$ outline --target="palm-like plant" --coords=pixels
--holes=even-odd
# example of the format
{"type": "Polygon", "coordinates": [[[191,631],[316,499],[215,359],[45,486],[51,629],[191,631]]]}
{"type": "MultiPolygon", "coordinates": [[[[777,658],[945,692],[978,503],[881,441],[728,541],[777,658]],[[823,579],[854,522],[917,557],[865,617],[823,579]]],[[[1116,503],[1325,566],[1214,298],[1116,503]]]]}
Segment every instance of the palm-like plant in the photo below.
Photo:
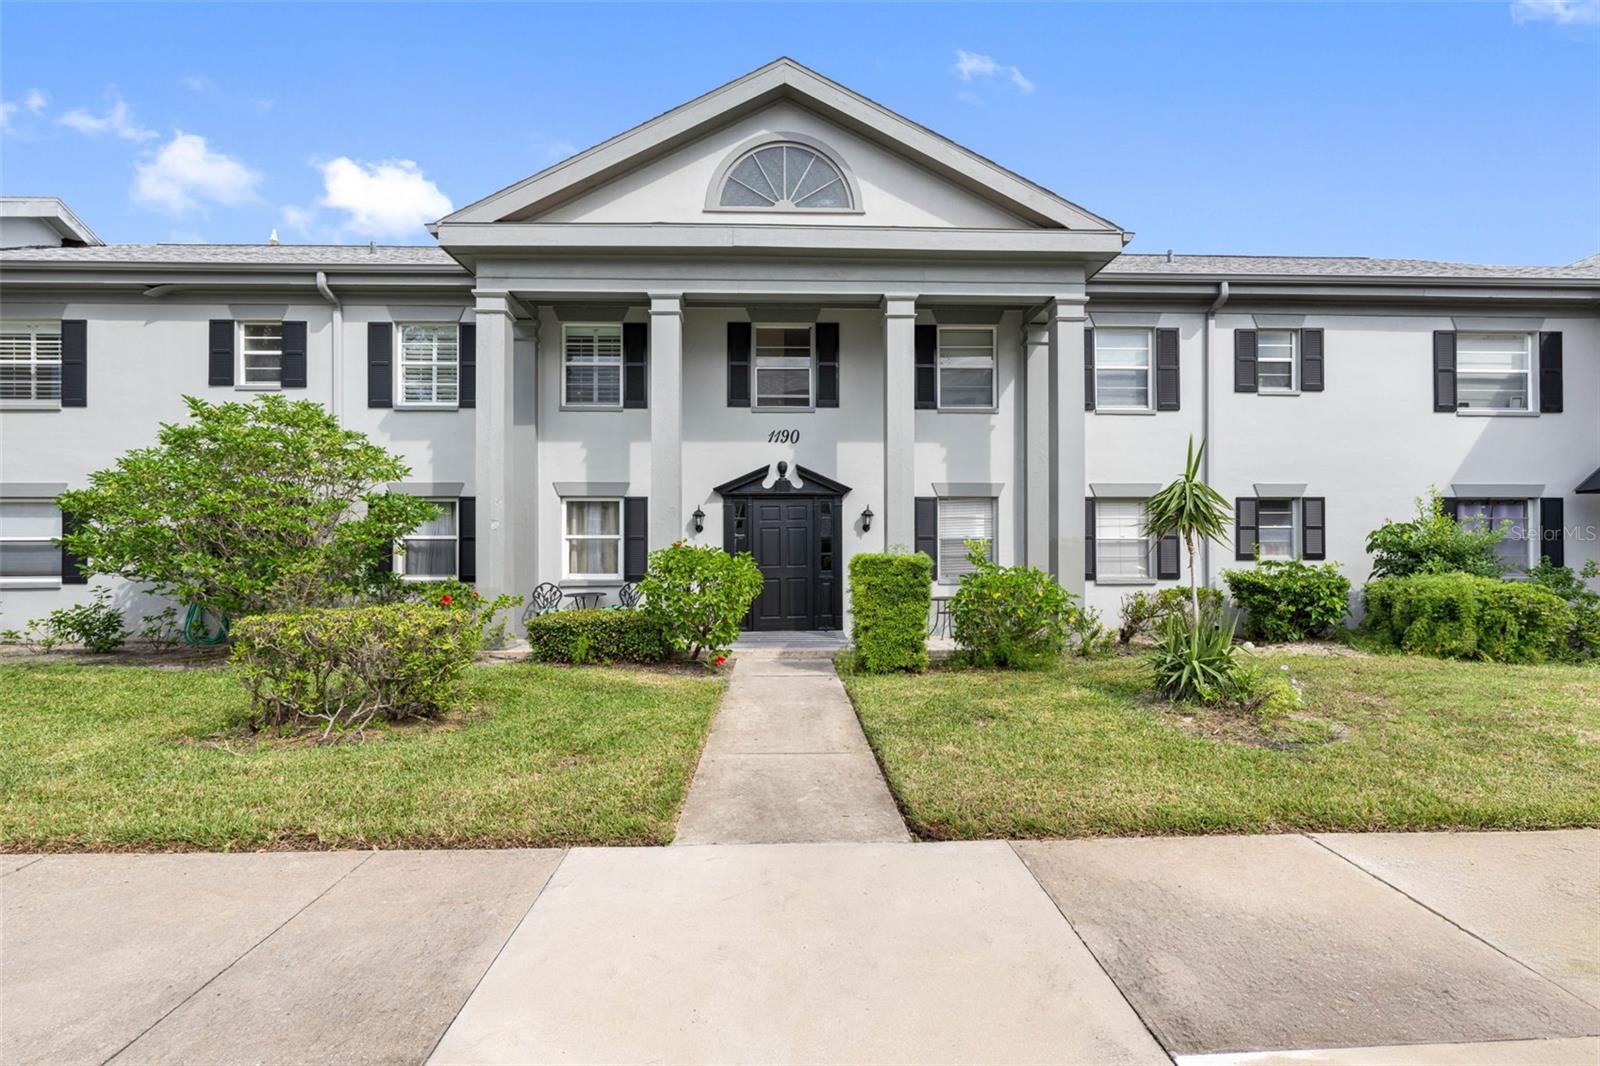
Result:
{"type": "Polygon", "coordinates": [[[1208,539],[1224,545],[1232,510],[1225,499],[1201,478],[1200,469],[1205,446],[1203,441],[1197,449],[1191,435],[1188,444],[1188,451],[1184,474],[1148,499],[1146,533],[1156,539],[1169,534],[1177,534],[1183,539],[1188,556],[1191,585],[1191,618],[1196,626],[1200,616],[1196,564],[1198,541],[1208,539]]]}

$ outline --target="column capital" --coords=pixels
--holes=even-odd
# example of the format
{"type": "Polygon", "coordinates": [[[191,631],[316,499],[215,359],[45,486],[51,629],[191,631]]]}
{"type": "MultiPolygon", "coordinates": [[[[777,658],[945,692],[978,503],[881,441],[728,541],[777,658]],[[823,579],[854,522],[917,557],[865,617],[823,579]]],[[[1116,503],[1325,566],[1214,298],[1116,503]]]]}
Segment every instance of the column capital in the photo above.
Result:
{"type": "Polygon", "coordinates": [[[649,302],[649,314],[654,315],[682,315],[683,293],[669,292],[661,293],[653,292],[648,294],[649,302]]]}
{"type": "Polygon", "coordinates": [[[474,290],[475,304],[475,313],[479,315],[492,314],[503,315],[508,318],[516,318],[512,301],[509,294],[503,292],[483,291],[474,290]]]}
{"type": "Polygon", "coordinates": [[[1053,321],[1083,321],[1086,316],[1085,308],[1088,301],[1087,295],[1082,293],[1063,294],[1053,297],[1045,309],[1046,318],[1053,321]]]}
{"type": "Polygon", "coordinates": [[[883,298],[883,308],[885,317],[915,317],[917,311],[916,302],[918,297],[914,294],[885,294],[883,298]]]}

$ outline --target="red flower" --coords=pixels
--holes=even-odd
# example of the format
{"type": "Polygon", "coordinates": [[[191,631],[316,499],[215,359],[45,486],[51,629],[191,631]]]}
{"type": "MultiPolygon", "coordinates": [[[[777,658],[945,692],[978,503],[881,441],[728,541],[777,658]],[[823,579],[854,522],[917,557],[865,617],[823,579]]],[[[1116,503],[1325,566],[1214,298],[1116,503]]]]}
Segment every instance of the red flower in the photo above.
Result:
{"type": "Polygon", "coordinates": [[[719,667],[724,665],[726,662],[726,655],[718,655],[714,660],[714,664],[719,667]]]}
{"type": "Polygon", "coordinates": [[[480,594],[475,590],[472,593],[472,598],[476,600],[481,598],[480,594]]]}
{"type": "Polygon", "coordinates": [[[440,597],[439,602],[442,605],[451,605],[453,602],[453,596],[446,594],[440,597]]]}

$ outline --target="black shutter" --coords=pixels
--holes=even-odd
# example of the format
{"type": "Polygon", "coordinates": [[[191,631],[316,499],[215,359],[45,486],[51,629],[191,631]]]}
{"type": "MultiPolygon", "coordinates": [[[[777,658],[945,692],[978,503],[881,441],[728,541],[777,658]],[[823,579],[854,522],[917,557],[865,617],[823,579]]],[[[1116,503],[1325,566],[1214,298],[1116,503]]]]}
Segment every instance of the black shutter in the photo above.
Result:
{"type": "Polygon", "coordinates": [[[815,338],[817,358],[817,385],[816,408],[838,408],[840,398],[840,329],[838,323],[820,322],[815,325],[815,338]]]}
{"type": "Polygon", "coordinates": [[[85,407],[87,387],[86,363],[87,349],[87,320],[64,320],[61,324],[60,344],[61,356],[60,403],[62,407],[85,407]]]}
{"type": "Polygon", "coordinates": [[[389,408],[393,406],[393,324],[388,322],[373,322],[368,324],[367,358],[367,387],[369,408],[389,408]]]}
{"type": "Polygon", "coordinates": [[[933,561],[933,577],[937,581],[938,573],[938,502],[936,497],[916,497],[914,507],[914,550],[927,554],[933,561]]]}
{"type": "Polygon", "coordinates": [[[730,321],[727,325],[727,407],[751,407],[751,363],[752,327],[749,322],[730,321]]]}
{"type": "Polygon", "coordinates": [[[1180,372],[1179,337],[1177,329],[1165,328],[1155,330],[1156,406],[1157,411],[1175,411],[1180,409],[1180,372]]]}
{"type": "Polygon", "coordinates": [[[1539,521],[1541,542],[1540,549],[1540,558],[1547,558],[1553,566],[1564,566],[1564,497],[1548,497],[1540,499],[1539,521]]]}
{"type": "Polygon", "coordinates": [[[1543,413],[1560,413],[1564,411],[1563,392],[1563,334],[1558,332],[1543,332],[1539,334],[1539,379],[1540,399],[1539,410],[1543,413]]]}
{"type": "Polygon", "coordinates": [[[307,323],[303,321],[284,321],[282,325],[282,346],[280,384],[282,388],[307,388],[307,323]]]}
{"type": "Polygon", "coordinates": [[[640,409],[647,407],[648,385],[648,325],[644,323],[625,323],[622,327],[623,367],[623,408],[640,409]]]}
{"type": "Polygon", "coordinates": [[[477,581],[476,568],[476,501],[474,496],[462,496],[457,499],[456,517],[458,541],[458,553],[457,576],[460,581],[470,583],[477,581]]]}
{"type": "Polygon", "coordinates": [[[1435,331],[1433,335],[1433,391],[1435,412],[1455,412],[1457,405],[1456,374],[1456,334],[1452,331],[1435,331]]]}
{"type": "Polygon", "coordinates": [[[1254,497],[1241,497],[1236,499],[1235,512],[1235,530],[1236,552],[1235,557],[1237,561],[1250,561],[1255,558],[1258,536],[1258,500],[1254,497]]]}
{"type": "Polygon", "coordinates": [[[1441,507],[1443,515],[1455,521],[1459,521],[1459,516],[1458,512],[1459,504],[1459,499],[1455,497],[1441,497],[1441,507]]]}
{"type": "Polygon", "coordinates": [[[1084,332],[1084,406],[1086,411],[1094,411],[1096,404],[1095,371],[1095,331],[1093,327],[1085,327],[1084,332]]]}
{"type": "Polygon", "coordinates": [[[1258,392],[1257,372],[1258,336],[1255,330],[1236,329],[1234,333],[1234,392],[1253,393],[1258,392]]]}
{"type": "Polygon", "coordinates": [[[230,320],[211,320],[209,324],[209,362],[208,385],[213,386],[230,386],[234,385],[235,363],[235,323],[230,320]]]}
{"type": "Polygon", "coordinates": [[[1325,498],[1319,497],[1304,497],[1301,501],[1302,539],[1302,558],[1306,560],[1322,560],[1326,559],[1325,498]]]}
{"type": "Polygon", "coordinates": [[[1180,549],[1180,539],[1177,533],[1168,533],[1160,537],[1157,544],[1156,575],[1157,579],[1177,579],[1181,577],[1180,549]]]}
{"type": "MultiPolygon", "coordinates": [[[[63,585],[82,585],[88,583],[88,578],[80,570],[80,559],[69,551],[63,541],[60,552],[60,580],[63,585]]],[[[68,513],[62,512],[61,519],[63,537],[79,528],[77,521],[68,513]]]]}
{"type": "Polygon", "coordinates": [[[1300,382],[1301,392],[1317,392],[1324,391],[1324,330],[1320,329],[1303,329],[1300,334],[1300,382]]]}
{"type": "Polygon", "coordinates": [[[459,323],[458,328],[458,354],[459,376],[458,406],[462,408],[476,408],[476,323],[459,323]]]}
{"type": "Polygon", "coordinates": [[[623,512],[624,557],[623,576],[625,581],[634,582],[644,579],[648,565],[648,497],[626,497],[623,501],[623,512]]]}
{"type": "Polygon", "coordinates": [[[1085,524],[1085,579],[1093,582],[1096,578],[1096,504],[1095,497],[1086,497],[1085,524]]]}
{"type": "Polygon", "coordinates": [[[937,325],[915,325],[914,330],[915,370],[915,409],[937,409],[937,325]]]}

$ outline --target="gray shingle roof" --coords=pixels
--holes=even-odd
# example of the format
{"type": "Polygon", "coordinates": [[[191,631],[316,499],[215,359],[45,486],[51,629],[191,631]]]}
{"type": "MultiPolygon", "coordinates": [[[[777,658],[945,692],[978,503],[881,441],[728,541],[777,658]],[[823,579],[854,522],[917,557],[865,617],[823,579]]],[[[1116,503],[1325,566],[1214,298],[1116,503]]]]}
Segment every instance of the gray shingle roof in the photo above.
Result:
{"type": "Polygon", "coordinates": [[[1172,275],[1325,278],[1361,277],[1379,279],[1491,279],[1600,280],[1600,255],[1565,266],[1506,266],[1421,260],[1354,257],[1306,257],[1207,255],[1123,254],[1104,267],[1097,278],[1172,275]]]}
{"type": "Polygon", "coordinates": [[[0,261],[19,262],[137,265],[142,264],[216,266],[331,266],[343,268],[428,267],[462,271],[460,265],[436,245],[298,245],[112,244],[103,246],[15,248],[0,251],[0,261]]]}

